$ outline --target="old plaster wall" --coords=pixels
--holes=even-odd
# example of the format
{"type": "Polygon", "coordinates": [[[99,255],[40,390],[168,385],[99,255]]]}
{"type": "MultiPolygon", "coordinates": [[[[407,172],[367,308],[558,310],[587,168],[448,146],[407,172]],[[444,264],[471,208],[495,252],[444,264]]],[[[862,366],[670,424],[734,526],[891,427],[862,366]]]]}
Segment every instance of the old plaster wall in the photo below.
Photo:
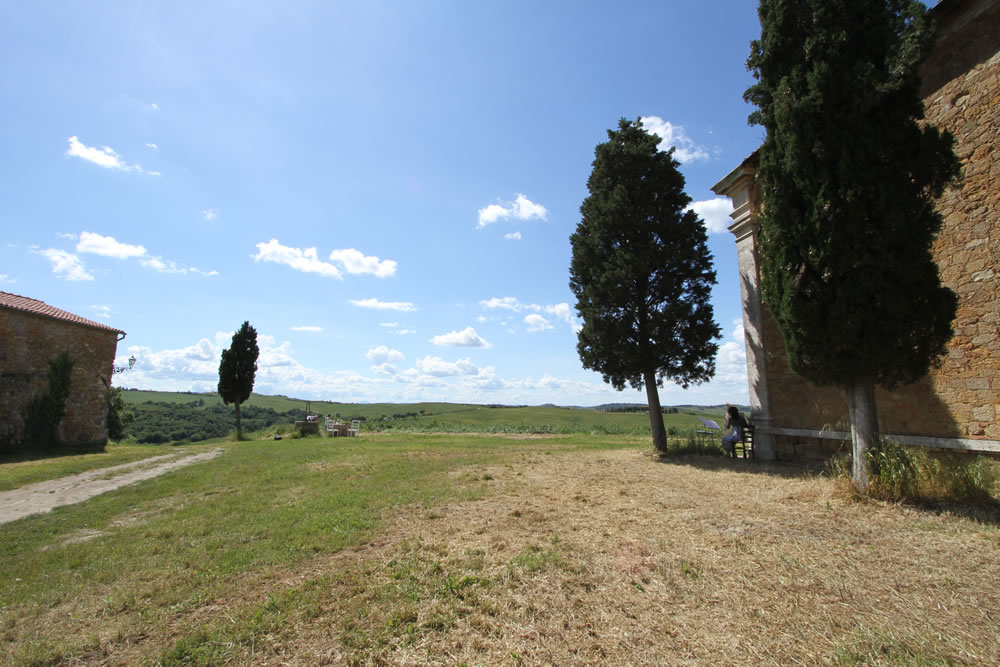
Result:
{"type": "Polygon", "coordinates": [[[70,396],[65,417],[61,422],[59,436],[63,442],[77,446],[103,446],[107,441],[107,382],[110,378],[117,345],[117,333],[88,326],[6,308],[0,308],[0,445],[19,444],[23,438],[24,428],[23,417],[25,408],[31,397],[45,389],[50,361],[66,349],[74,363],[70,396]]]}

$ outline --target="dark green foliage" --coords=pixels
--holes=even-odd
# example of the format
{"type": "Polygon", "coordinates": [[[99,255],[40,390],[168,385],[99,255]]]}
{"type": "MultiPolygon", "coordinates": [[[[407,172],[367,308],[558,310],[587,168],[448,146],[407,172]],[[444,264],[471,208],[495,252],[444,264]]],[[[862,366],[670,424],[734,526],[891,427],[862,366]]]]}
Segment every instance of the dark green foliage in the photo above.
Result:
{"type": "Polygon", "coordinates": [[[253,388],[259,353],[256,330],[246,320],[241,327],[233,336],[230,348],[222,351],[219,372],[218,392],[226,405],[233,403],[235,407],[237,431],[237,437],[242,438],[240,404],[248,399],[253,388]]]}
{"type": "Polygon", "coordinates": [[[107,419],[108,435],[109,439],[116,441],[124,438],[126,429],[135,419],[135,415],[133,411],[124,400],[122,388],[116,387],[110,387],[108,394],[108,414],[107,419]]]}
{"type": "MultiPolygon", "coordinates": [[[[232,412],[222,405],[204,407],[204,400],[195,400],[185,403],[145,402],[134,406],[135,420],[126,428],[126,435],[141,443],[158,444],[166,442],[184,440],[194,442],[211,438],[227,436],[232,427],[232,412]]],[[[257,431],[276,424],[291,423],[304,418],[303,410],[282,412],[250,405],[241,407],[241,422],[247,431],[257,431]]]]}
{"type": "Polygon", "coordinates": [[[49,363],[48,380],[46,388],[30,400],[26,408],[25,423],[25,443],[30,448],[36,447],[53,448],[59,446],[58,427],[66,412],[66,403],[70,392],[73,363],[68,351],[64,351],[49,363]]]}
{"type": "Polygon", "coordinates": [[[920,122],[924,112],[919,93],[919,65],[933,45],[933,29],[922,5],[914,0],[761,0],[761,40],[753,42],[748,65],[757,81],[744,96],[757,107],[749,121],[765,126],[767,134],[759,155],[763,199],[761,277],[762,295],[783,332],[790,365],[798,373],[820,385],[871,382],[888,387],[920,379],[944,352],[956,308],[956,296],[941,284],[930,250],[942,222],[933,202],[959,173],[950,135],[920,122]]]}
{"type": "MultiPolygon", "coordinates": [[[[708,297],[716,280],[703,223],[694,212],[686,209],[690,203],[673,151],[663,152],[658,149],[659,138],[645,131],[639,121],[620,120],[618,131],[608,130],[609,141],[596,146],[593,168],[587,184],[590,193],[581,206],[582,219],[571,239],[573,253],[569,284],[577,299],[576,308],[584,323],[578,335],[578,352],[584,367],[600,372],[605,381],[621,391],[627,384],[637,390],[646,385],[652,420],[661,414],[656,388],[666,379],[686,387],[713,377],[719,332],[708,297]]],[[[653,427],[654,442],[661,451],[665,445],[661,418],[653,427]]]]}

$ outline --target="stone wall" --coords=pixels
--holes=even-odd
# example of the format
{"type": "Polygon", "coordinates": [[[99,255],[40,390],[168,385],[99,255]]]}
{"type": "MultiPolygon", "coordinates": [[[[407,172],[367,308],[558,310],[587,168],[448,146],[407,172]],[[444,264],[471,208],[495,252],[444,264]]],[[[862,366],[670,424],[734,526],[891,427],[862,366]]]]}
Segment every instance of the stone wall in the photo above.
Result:
{"type": "MultiPolygon", "coordinates": [[[[920,382],[890,391],[878,390],[876,396],[881,431],[924,444],[1000,451],[1000,149],[997,144],[1000,133],[1000,0],[943,0],[932,12],[940,27],[936,49],[923,68],[926,119],[955,136],[955,150],[962,164],[962,181],[946,192],[937,205],[945,222],[933,248],[943,282],[960,298],[953,336],[941,365],[920,382]]],[[[747,339],[751,401],[773,439],[773,453],[779,458],[823,456],[839,446],[850,430],[845,397],[839,388],[819,388],[793,373],[788,366],[781,332],[765,306],[760,305],[755,280],[756,248],[755,232],[758,203],[755,153],[714,188],[716,192],[734,198],[733,231],[736,236],[740,263],[743,288],[745,325],[760,340],[747,339]]]]}
{"type": "Polygon", "coordinates": [[[963,166],[961,187],[949,190],[938,204],[946,223],[934,247],[943,282],[959,296],[959,309],[953,325],[955,333],[942,367],[932,375],[934,393],[948,405],[959,435],[1000,440],[1000,148],[996,145],[1000,134],[1000,3],[995,0],[973,0],[963,3],[952,2],[941,7],[939,43],[924,67],[926,119],[956,136],[956,152],[963,166]]]}
{"type": "Polygon", "coordinates": [[[110,379],[117,346],[117,336],[114,332],[6,308],[0,308],[0,447],[19,444],[23,440],[25,407],[32,396],[46,389],[49,362],[67,349],[74,364],[70,396],[67,402],[66,414],[60,425],[59,436],[63,442],[76,446],[103,446],[107,441],[107,383],[110,379]]]}

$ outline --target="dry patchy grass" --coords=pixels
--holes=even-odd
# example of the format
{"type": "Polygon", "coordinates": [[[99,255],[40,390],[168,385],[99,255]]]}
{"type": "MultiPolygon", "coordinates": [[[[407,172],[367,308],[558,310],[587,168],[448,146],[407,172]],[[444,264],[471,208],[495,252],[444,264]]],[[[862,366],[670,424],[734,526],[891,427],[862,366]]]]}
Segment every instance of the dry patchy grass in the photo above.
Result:
{"type": "MultiPolygon", "coordinates": [[[[951,514],[878,503],[861,503],[839,495],[831,481],[790,468],[699,458],[660,462],[634,450],[524,456],[512,463],[454,471],[454,484],[489,486],[483,499],[431,508],[410,507],[387,520],[387,529],[366,544],[289,569],[272,569],[246,574],[180,612],[164,627],[144,627],[139,619],[117,629],[75,618],[76,631],[95,633],[90,653],[64,657],[67,663],[395,664],[566,664],[927,663],[1000,664],[1000,533],[995,522],[979,522],[951,514]]],[[[56,610],[34,622],[54,624],[73,609],[56,610]]],[[[18,632],[5,628],[8,641],[18,632]]]]}

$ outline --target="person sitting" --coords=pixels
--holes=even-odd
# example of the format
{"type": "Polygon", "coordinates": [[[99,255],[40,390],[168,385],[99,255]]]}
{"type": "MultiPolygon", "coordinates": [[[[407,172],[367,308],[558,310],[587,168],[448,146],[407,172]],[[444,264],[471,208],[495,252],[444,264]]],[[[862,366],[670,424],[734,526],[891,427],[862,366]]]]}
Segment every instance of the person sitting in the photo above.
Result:
{"type": "Polygon", "coordinates": [[[748,425],[746,419],[742,416],[737,407],[730,405],[727,409],[727,416],[724,428],[723,430],[725,434],[722,438],[722,446],[727,454],[733,454],[735,443],[742,440],[742,429],[748,425]]]}

